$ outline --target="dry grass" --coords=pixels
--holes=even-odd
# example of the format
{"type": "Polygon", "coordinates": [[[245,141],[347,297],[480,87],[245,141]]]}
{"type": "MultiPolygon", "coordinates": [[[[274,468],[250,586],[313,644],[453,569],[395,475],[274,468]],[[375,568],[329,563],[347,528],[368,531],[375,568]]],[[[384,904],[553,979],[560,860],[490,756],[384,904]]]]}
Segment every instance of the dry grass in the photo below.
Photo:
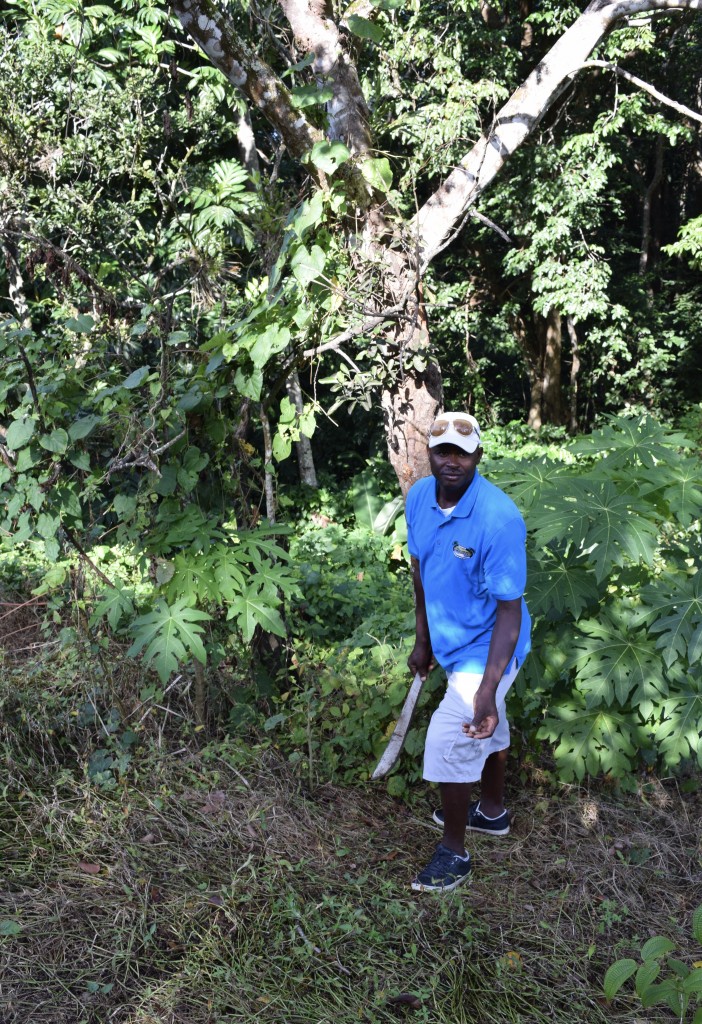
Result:
{"type": "Polygon", "coordinates": [[[108,794],[95,788],[74,765],[53,766],[34,787],[26,765],[14,764],[0,813],[3,878],[0,918],[20,924],[19,934],[0,939],[0,1021],[4,1024],[91,1024],[105,1021],[138,1024],[203,1024],[216,1021],[311,1022],[466,1022],[622,1022],[674,1020],[662,1010],[642,1012],[625,996],[609,1008],[600,1001],[603,971],[615,957],[630,954],[651,934],[665,933],[677,942],[682,960],[701,957],[690,945],[690,912],[702,901],[699,799],[680,796],[673,786],[650,785],[648,796],[617,801],[598,791],[539,788],[533,781],[512,802],[517,824],[506,840],[477,837],[471,843],[476,873],[471,885],[445,897],[413,894],[406,884],[437,840],[430,823],[431,793],[410,809],[373,788],[341,789],[323,785],[310,792],[270,751],[251,752],[246,760],[227,746],[204,751],[137,755],[129,783],[108,794]],[[419,997],[414,1007],[391,1002],[403,992],[419,997]]]}

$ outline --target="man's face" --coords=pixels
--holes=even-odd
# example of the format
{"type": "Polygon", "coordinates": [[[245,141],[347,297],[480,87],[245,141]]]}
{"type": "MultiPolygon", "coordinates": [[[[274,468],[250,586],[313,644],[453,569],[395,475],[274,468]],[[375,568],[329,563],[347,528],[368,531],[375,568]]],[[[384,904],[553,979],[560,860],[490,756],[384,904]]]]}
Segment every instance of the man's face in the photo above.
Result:
{"type": "Polygon", "coordinates": [[[469,454],[453,444],[441,444],[428,449],[428,453],[431,471],[439,486],[439,499],[458,500],[465,492],[472,481],[482,456],[482,448],[477,448],[475,452],[469,454]]]}

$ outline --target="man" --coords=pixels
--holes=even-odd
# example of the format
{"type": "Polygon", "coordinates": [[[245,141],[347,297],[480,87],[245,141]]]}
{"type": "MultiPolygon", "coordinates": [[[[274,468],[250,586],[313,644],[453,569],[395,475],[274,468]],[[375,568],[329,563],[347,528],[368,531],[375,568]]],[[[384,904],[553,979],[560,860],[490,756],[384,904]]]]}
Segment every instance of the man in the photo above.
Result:
{"type": "Polygon", "coordinates": [[[424,679],[436,660],[448,672],[447,692],[429,723],[424,756],[424,779],[440,783],[442,809],[435,812],[434,820],[443,826],[443,838],[430,862],[411,883],[415,890],[451,890],[467,879],[472,865],[464,845],[466,829],[500,836],[509,833],[509,815],[504,805],[504,783],[509,734],[504,700],[530,647],[530,619],[523,597],[526,579],[525,524],[514,502],[477,472],[482,455],[479,426],[474,417],[463,413],[440,414],[429,431],[428,454],[432,475],[417,482],[407,494],[406,514],[416,602],[416,642],[407,664],[424,679]],[[471,784],[481,781],[480,802],[470,803],[471,784]]]}

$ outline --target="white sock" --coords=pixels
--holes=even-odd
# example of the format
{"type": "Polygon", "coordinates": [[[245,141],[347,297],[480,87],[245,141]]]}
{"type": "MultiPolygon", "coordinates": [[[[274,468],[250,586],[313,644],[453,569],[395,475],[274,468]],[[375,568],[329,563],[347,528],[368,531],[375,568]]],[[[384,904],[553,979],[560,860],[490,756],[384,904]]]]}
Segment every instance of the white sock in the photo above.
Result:
{"type": "Polygon", "coordinates": [[[505,812],[504,811],[499,815],[494,817],[490,817],[486,815],[481,811],[480,807],[480,803],[479,801],[476,807],[476,812],[480,812],[484,819],[490,821],[495,821],[502,817],[505,812]]]}

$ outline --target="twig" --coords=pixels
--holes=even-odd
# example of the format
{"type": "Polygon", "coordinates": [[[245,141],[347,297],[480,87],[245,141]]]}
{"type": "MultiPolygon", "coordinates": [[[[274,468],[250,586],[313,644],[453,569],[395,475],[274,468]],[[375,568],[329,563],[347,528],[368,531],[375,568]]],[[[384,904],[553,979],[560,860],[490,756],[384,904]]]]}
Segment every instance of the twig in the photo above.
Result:
{"type": "Polygon", "coordinates": [[[321,949],[313,944],[309,938],[306,935],[301,927],[299,923],[295,925],[295,929],[300,936],[307,945],[317,954],[321,954],[321,949]]]}
{"type": "Polygon", "coordinates": [[[85,551],[83,547],[69,528],[62,524],[63,532],[69,541],[75,548],[81,557],[93,570],[103,582],[111,588],[115,589],[115,584],[98,568],[85,551]]]}

